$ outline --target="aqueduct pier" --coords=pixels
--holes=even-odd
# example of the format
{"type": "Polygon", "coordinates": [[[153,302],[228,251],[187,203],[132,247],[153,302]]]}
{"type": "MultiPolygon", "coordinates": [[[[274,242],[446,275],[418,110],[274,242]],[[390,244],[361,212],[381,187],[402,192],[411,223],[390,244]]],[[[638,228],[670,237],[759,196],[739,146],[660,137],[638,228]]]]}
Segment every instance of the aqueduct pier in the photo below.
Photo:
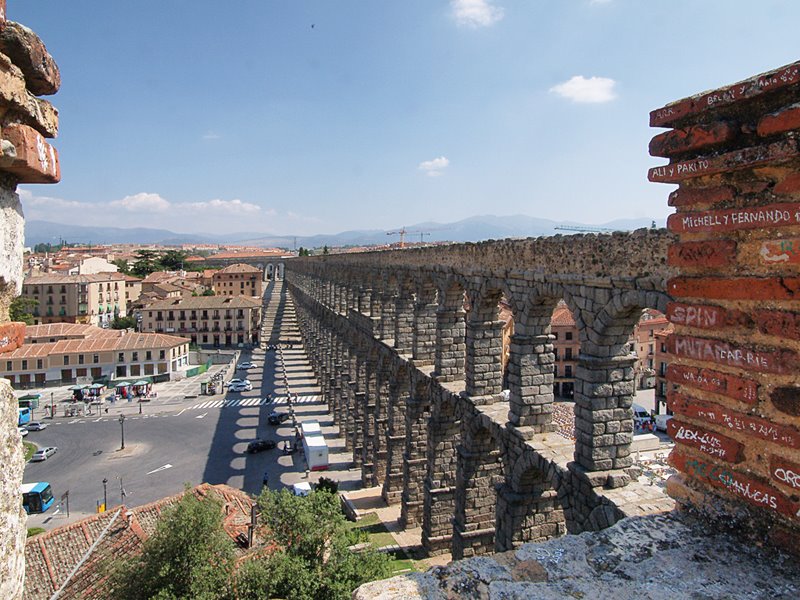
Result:
{"type": "Polygon", "coordinates": [[[638,484],[632,458],[634,371],[627,340],[644,307],[667,312],[666,281],[673,275],[665,257],[674,237],[664,230],[642,230],[637,232],[498,241],[429,248],[328,256],[287,261],[286,279],[296,305],[304,339],[330,409],[366,485],[382,485],[384,500],[400,504],[404,526],[421,526],[423,546],[430,554],[451,551],[455,558],[502,550],[560,535],[605,528],[624,517],[669,509],[673,504],[657,487],[638,484]],[[553,432],[553,349],[549,318],[561,298],[567,303],[579,327],[581,351],[575,377],[575,443],[553,432]],[[502,323],[497,316],[501,297],[512,307],[514,324],[505,380],[511,396],[503,397],[502,323]]]}

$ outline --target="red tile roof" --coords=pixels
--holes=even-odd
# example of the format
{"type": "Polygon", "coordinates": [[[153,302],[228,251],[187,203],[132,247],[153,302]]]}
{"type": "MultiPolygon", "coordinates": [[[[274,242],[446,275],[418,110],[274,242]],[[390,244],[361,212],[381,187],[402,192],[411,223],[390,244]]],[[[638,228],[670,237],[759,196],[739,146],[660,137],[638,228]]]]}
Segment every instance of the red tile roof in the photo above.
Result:
{"type": "Polygon", "coordinates": [[[217,275],[222,274],[254,273],[260,274],[261,270],[256,267],[241,263],[237,263],[226,267],[216,272],[217,275]]]}
{"type": "Polygon", "coordinates": [[[568,327],[577,325],[572,314],[568,307],[564,304],[559,303],[556,307],[551,318],[551,326],[561,326],[568,327]]]}
{"type": "MultiPolygon", "coordinates": [[[[165,509],[178,502],[185,492],[149,504],[129,509],[123,506],[113,508],[108,511],[30,538],[26,541],[25,560],[26,566],[24,600],[48,599],[64,584],[72,571],[85,556],[85,561],[67,583],[58,599],[105,600],[113,596],[108,588],[106,567],[109,557],[120,559],[137,555],[141,552],[143,543],[155,530],[158,522],[165,509]],[[96,543],[96,547],[90,553],[90,548],[96,543]]],[[[225,513],[223,528],[234,540],[238,534],[247,533],[251,508],[255,501],[245,493],[225,485],[212,485],[205,483],[189,490],[199,497],[214,496],[222,502],[225,513]]],[[[237,546],[240,555],[247,552],[237,546]]]]}
{"type": "MultiPolygon", "coordinates": [[[[60,339],[54,342],[34,343],[26,343],[22,346],[3,355],[10,359],[37,358],[54,354],[77,354],[108,351],[143,350],[154,349],[167,349],[188,343],[189,339],[171,335],[156,333],[130,333],[124,330],[103,329],[91,326],[77,324],[76,328],[84,328],[85,336],[60,339]]],[[[60,336],[56,334],[50,335],[39,335],[35,332],[29,333],[30,329],[51,327],[47,325],[26,327],[26,340],[41,339],[48,339],[60,336]]]]}

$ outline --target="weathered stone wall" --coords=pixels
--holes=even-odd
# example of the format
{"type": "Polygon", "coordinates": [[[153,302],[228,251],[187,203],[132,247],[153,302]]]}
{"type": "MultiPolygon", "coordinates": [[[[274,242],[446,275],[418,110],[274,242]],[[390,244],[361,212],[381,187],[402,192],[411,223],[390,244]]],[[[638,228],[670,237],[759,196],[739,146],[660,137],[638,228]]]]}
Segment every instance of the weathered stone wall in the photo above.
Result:
{"type": "MultiPolygon", "coordinates": [[[[6,0],[0,0],[0,354],[13,350],[22,344],[24,336],[24,323],[9,323],[9,307],[13,299],[21,292],[23,273],[24,219],[21,204],[15,189],[18,183],[55,183],[61,178],[57,152],[45,139],[55,137],[58,127],[57,111],[51,104],[37,96],[56,93],[61,83],[57,66],[36,34],[22,25],[6,20],[6,0]]],[[[3,472],[0,481],[0,598],[16,599],[22,597],[24,573],[25,514],[21,506],[20,489],[24,465],[21,438],[17,430],[17,402],[8,381],[0,378],[0,464],[3,472]]]]}
{"type": "Polygon", "coordinates": [[[651,155],[669,158],[669,164],[650,169],[649,180],[680,185],[668,198],[676,210],[667,223],[679,239],[669,248],[668,263],[680,273],[669,282],[668,291],[675,299],[666,314],[676,328],[668,344],[672,359],[666,376],[673,385],[668,395],[669,407],[677,414],[669,429],[677,444],[670,461],[682,472],[670,481],[669,492],[684,505],[707,513],[729,524],[795,548],[800,535],[800,320],[800,101],[800,63],[795,63],[736,84],[673,103],[651,113],[651,125],[672,128],[654,137],[650,145],[651,155]]]}
{"type": "Polygon", "coordinates": [[[0,379],[0,465],[2,465],[2,478],[0,478],[0,597],[12,599],[22,597],[22,587],[24,576],[24,548],[26,537],[26,517],[21,505],[19,489],[22,482],[25,463],[21,439],[16,427],[17,417],[17,402],[9,382],[5,379],[0,379]]]}

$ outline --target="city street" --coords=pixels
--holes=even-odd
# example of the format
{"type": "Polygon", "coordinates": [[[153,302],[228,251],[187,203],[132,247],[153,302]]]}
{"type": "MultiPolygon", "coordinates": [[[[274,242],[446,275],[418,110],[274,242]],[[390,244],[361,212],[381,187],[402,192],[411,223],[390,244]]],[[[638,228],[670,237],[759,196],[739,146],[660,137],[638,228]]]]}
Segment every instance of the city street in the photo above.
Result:
{"type": "MultiPolygon", "coordinates": [[[[360,471],[349,471],[351,454],[346,452],[319,393],[313,375],[295,332],[294,312],[284,297],[280,310],[265,311],[265,332],[273,331],[273,343],[287,344],[283,334],[290,335],[292,348],[279,351],[260,349],[243,353],[239,361],[252,361],[257,368],[236,371],[235,377],[250,379],[253,391],[183,398],[176,396],[143,404],[143,414],[139,415],[136,403],[123,403],[91,417],[43,419],[49,425],[44,431],[32,432],[25,439],[41,446],[58,446],[58,453],[46,461],[26,465],[24,482],[48,481],[58,502],[68,490],[70,518],[66,518],[66,504],[41,515],[30,515],[28,526],[55,527],[92,513],[103,500],[103,480],[107,479],[106,492],[109,507],[123,502],[129,506],[144,504],[180,492],[185,484],[224,483],[254,494],[260,493],[264,472],[268,474],[270,488],[277,488],[306,480],[305,463],[302,452],[284,456],[280,449],[284,440],[294,441],[294,433],[289,420],[278,428],[267,424],[267,415],[276,408],[287,410],[286,392],[299,396],[294,406],[298,421],[319,419],[329,446],[331,471],[320,473],[341,482],[344,489],[360,484],[360,471]],[[278,448],[252,455],[244,453],[248,441],[260,437],[278,440],[278,448]],[[273,327],[272,318],[283,320],[282,327],[273,327]],[[289,387],[284,386],[284,367],[289,387]],[[119,421],[120,414],[126,416],[122,426],[119,421]],[[125,449],[121,450],[123,426],[125,449]]],[[[314,481],[321,475],[313,472],[309,480],[314,481]]],[[[278,301],[278,290],[269,302],[278,301]]]]}

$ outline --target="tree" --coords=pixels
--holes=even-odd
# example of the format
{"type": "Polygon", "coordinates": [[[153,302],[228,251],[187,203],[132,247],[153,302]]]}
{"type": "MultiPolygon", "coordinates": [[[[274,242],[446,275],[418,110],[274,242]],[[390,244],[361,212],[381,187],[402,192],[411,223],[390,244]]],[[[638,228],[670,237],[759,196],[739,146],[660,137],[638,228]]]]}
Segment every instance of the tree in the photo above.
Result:
{"type": "Polygon", "coordinates": [[[329,253],[329,249],[327,245],[326,244],[323,248],[323,255],[328,255],[329,253]]]}
{"type": "Polygon", "coordinates": [[[204,296],[215,296],[215,293],[213,289],[209,288],[208,288],[204,290],[201,295],[204,296]]]}
{"type": "Polygon", "coordinates": [[[223,528],[223,513],[220,501],[208,496],[200,500],[192,491],[187,489],[182,498],[161,518],[153,535],[145,541],[142,554],[137,558],[129,558],[113,564],[110,576],[110,587],[114,592],[108,596],[119,600],[175,599],[227,600],[233,598],[230,582],[234,567],[235,555],[234,543],[223,528]]]}
{"type": "Polygon", "coordinates": [[[350,597],[354,589],[365,582],[389,576],[389,557],[370,548],[354,554],[349,548],[351,543],[340,507],[338,496],[326,490],[318,490],[305,497],[296,496],[287,490],[276,491],[264,490],[258,500],[267,545],[273,544],[282,549],[263,559],[257,559],[237,572],[236,584],[237,598],[244,600],[279,597],[291,600],[344,600],[350,597]]]}
{"type": "Polygon", "coordinates": [[[120,272],[127,275],[131,275],[131,269],[126,259],[116,259],[111,262],[116,266],[120,272]]]}
{"type": "Polygon", "coordinates": [[[121,317],[117,316],[111,323],[111,329],[135,329],[137,324],[137,319],[133,316],[127,316],[121,317]]]}
{"type": "Polygon", "coordinates": [[[136,251],[136,260],[130,269],[130,273],[136,277],[145,278],[151,273],[159,269],[159,257],[157,251],[143,249],[136,251]]]}
{"type": "Polygon", "coordinates": [[[32,325],[34,323],[33,310],[37,307],[39,303],[36,299],[23,296],[17,296],[11,303],[9,309],[9,316],[11,321],[23,322],[28,325],[32,325]]]}
{"type": "Polygon", "coordinates": [[[167,270],[174,271],[183,269],[184,262],[188,255],[186,252],[178,250],[168,250],[163,253],[159,259],[159,264],[162,270],[167,270]]]}

